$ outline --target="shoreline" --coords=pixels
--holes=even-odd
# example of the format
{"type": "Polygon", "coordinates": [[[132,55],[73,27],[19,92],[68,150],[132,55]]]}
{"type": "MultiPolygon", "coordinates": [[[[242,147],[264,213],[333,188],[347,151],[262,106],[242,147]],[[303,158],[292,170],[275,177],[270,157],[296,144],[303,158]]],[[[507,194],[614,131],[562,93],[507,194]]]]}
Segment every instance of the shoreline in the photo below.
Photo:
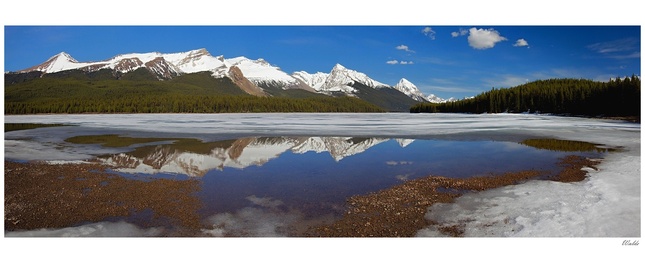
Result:
{"type": "MultiPolygon", "coordinates": [[[[364,114],[377,114],[381,113],[386,114],[397,113],[420,114],[457,114],[476,115],[499,114],[508,114],[525,115],[526,113],[479,113],[481,114],[463,112],[461,113],[448,113],[450,112],[442,113],[414,113],[407,111],[396,111],[374,112],[357,111],[353,112],[304,112],[306,111],[282,112],[276,111],[274,112],[218,112],[214,113],[202,112],[156,112],[152,113],[118,112],[109,113],[105,112],[64,113],[44,113],[22,114],[5,114],[5,116],[50,116],[89,115],[152,115],[175,114],[185,115],[198,114],[210,115],[211,114],[290,114],[296,114],[300,113],[307,114],[314,114],[318,113],[323,114],[345,114],[349,113],[364,114]]],[[[584,118],[589,119],[612,120],[623,121],[631,123],[641,123],[641,116],[601,116],[561,114],[543,113],[528,113],[530,115],[538,115],[564,117],[584,118]]]]}
{"type": "MultiPolygon", "coordinates": [[[[342,219],[330,225],[319,227],[307,234],[311,236],[336,237],[414,237],[419,229],[438,224],[424,218],[429,207],[437,203],[451,203],[456,198],[467,192],[479,192],[510,185],[520,184],[529,180],[550,180],[566,183],[583,181],[588,173],[581,168],[589,167],[595,170],[600,161],[591,160],[580,156],[570,155],[561,160],[558,164],[562,169],[558,174],[544,179],[537,179],[546,173],[534,170],[506,173],[499,175],[476,177],[465,179],[458,179],[439,176],[431,176],[415,179],[393,187],[365,195],[351,197],[348,201],[349,206],[342,219]]],[[[449,236],[456,237],[463,236],[463,230],[458,226],[438,226],[440,232],[449,236]]]]}
{"type": "MultiPolygon", "coordinates": [[[[197,213],[201,203],[193,194],[199,190],[199,180],[176,180],[152,178],[148,181],[131,180],[106,171],[107,166],[83,163],[51,164],[43,162],[17,162],[5,160],[5,231],[17,231],[78,226],[84,223],[102,221],[108,218],[133,217],[140,227],[163,227],[170,230],[163,236],[203,236],[201,231],[207,228],[197,213]]],[[[434,203],[449,203],[466,192],[483,191],[507,185],[515,184],[545,176],[541,171],[529,170],[500,175],[458,179],[436,176],[430,176],[411,180],[387,189],[361,196],[353,196],[347,200],[347,208],[342,218],[332,224],[314,227],[293,237],[412,237],[419,230],[433,223],[424,219],[425,212],[434,203]]],[[[559,164],[563,169],[558,175],[547,179],[563,182],[574,182],[584,180],[587,172],[582,167],[594,167],[600,162],[577,156],[568,156],[559,164]]],[[[444,227],[442,233],[457,237],[464,232],[455,227],[444,227]]]]}

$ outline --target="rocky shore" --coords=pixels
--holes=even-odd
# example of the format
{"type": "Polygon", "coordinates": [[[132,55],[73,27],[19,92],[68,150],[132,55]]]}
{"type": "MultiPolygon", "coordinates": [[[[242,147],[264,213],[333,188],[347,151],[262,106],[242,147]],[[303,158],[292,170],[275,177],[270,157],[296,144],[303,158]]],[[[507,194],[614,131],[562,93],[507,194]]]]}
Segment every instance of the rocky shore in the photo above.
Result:
{"type": "Polygon", "coordinates": [[[201,222],[196,210],[200,207],[200,202],[194,193],[199,190],[199,182],[195,180],[178,180],[162,179],[140,180],[128,179],[107,171],[108,167],[94,164],[50,164],[42,162],[13,162],[5,161],[5,231],[38,229],[43,228],[61,228],[110,219],[129,218],[138,222],[133,222],[145,227],[160,225],[172,229],[173,236],[192,235],[192,229],[199,228],[201,222]]]}

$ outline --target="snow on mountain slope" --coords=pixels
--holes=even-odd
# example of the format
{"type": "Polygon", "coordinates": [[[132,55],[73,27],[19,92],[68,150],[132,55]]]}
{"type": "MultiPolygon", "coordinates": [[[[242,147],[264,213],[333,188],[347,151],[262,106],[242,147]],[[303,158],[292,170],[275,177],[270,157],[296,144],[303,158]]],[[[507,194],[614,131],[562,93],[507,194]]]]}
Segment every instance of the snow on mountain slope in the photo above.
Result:
{"type": "Polygon", "coordinates": [[[144,64],[146,68],[155,74],[162,79],[169,79],[173,77],[177,76],[181,74],[181,70],[174,65],[165,60],[163,57],[158,57],[144,64]]]}
{"type": "Polygon", "coordinates": [[[292,74],[292,77],[296,78],[315,90],[320,90],[321,86],[325,83],[326,78],[330,75],[326,73],[319,72],[312,74],[309,73],[305,71],[297,71],[292,74]]]}
{"type": "Polygon", "coordinates": [[[348,69],[343,66],[339,64],[336,64],[325,80],[324,84],[319,87],[317,91],[328,94],[332,92],[338,92],[338,91],[350,94],[357,92],[351,85],[357,82],[373,88],[390,87],[387,85],[372,79],[365,74],[354,70],[348,69]]]}
{"type": "Polygon", "coordinates": [[[403,77],[394,87],[396,89],[400,91],[413,99],[421,102],[425,102],[426,100],[424,96],[420,90],[412,83],[403,77]]]}
{"type": "Polygon", "coordinates": [[[458,100],[452,97],[448,99],[444,99],[437,96],[433,94],[431,94],[424,98],[429,102],[436,103],[442,103],[456,101],[458,100]]]}
{"type": "Polygon", "coordinates": [[[87,63],[80,63],[68,54],[64,52],[62,52],[51,57],[43,63],[39,65],[20,71],[18,72],[21,73],[35,71],[39,71],[47,73],[52,73],[87,66],[87,63]]]}
{"type": "MultiPolygon", "coordinates": [[[[165,59],[174,65],[178,68],[184,73],[192,73],[204,71],[208,71],[219,72],[218,69],[223,69],[225,66],[222,56],[217,57],[213,57],[206,49],[202,48],[203,49],[194,50],[186,52],[167,54],[162,55],[165,59]]],[[[222,70],[225,72],[228,70],[222,70]]]]}
{"type": "Polygon", "coordinates": [[[299,83],[297,79],[282,71],[277,67],[270,65],[268,62],[261,58],[256,60],[252,60],[245,57],[238,57],[230,59],[225,59],[224,64],[228,68],[236,66],[240,69],[245,77],[257,85],[262,85],[262,84],[283,86],[285,88],[293,88],[297,87],[299,83]]]}
{"type": "Polygon", "coordinates": [[[456,100],[454,99],[442,99],[432,94],[426,97],[413,83],[403,78],[396,85],[392,86],[382,83],[371,78],[364,73],[346,68],[340,64],[336,64],[329,74],[320,72],[312,74],[302,71],[297,71],[290,75],[263,59],[253,60],[242,56],[233,58],[224,58],[224,56],[212,56],[206,49],[202,48],[185,52],[169,53],[164,54],[157,52],[122,54],[106,60],[95,62],[79,62],[65,52],[61,52],[39,65],[18,72],[21,73],[40,71],[46,73],[53,73],[66,70],[77,69],[88,72],[104,69],[110,69],[122,73],[130,72],[140,68],[146,68],[160,79],[169,79],[183,74],[210,71],[213,77],[219,78],[226,77],[232,78],[232,72],[236,73],[236,79],[246,79],[246,84],[256,87],[247,87],[247,90],[253,90],[255,94],[267,94],[261,89],[268,87],[279,87],[283,89],[292,89],[297,88],[329,95],[340,92],[354,97],[357,90],[351,86],[356,82],[375,89],[388,88],[393,88],[403,93],[417,101],[443,102],[456,100]]]}

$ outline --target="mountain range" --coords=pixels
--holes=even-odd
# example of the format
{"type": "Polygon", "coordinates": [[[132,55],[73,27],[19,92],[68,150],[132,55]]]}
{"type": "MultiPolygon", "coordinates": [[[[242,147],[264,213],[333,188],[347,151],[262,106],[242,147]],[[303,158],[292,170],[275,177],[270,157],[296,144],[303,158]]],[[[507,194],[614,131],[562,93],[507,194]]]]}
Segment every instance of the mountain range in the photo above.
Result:
{"type": "MultiPolygon", "coordinates": [[[[224,56],[213,56],[205,49],[199,49],[186,52],[164,54],[157,52],[122,54],[106,60],[93,62],[79,62],[70,55],[64,52],[59,53],[40,64],[17,72],[12,72],[7,74],[29,75],[33,77],[69,71],[79,71],[86,75],[107,70],[116,78],[125,74],[144,71],[160,81],[169,80],[182,75],[208,71],[213,78],[228,78],[243,91],[254,96],[275,96],[279,90],[303,90],[311,93],[332,96],[349,96],[359,98],[381,107],[389,111],[408,111],[411,106],[419,102],[441,102],[452,101],[456,99],[443,99],[431,94],[426,96],[411,82],[403,78],[396,84],[392,86],[375,80],[361,72],[346,68],[340,64],[336,64],[329,73],[297,71],[289,74],[261,58],[254,60],[244,57],[225,58],[224,56]]],[[[15,79],[29,80],[23,77],[15,79]]],[[[8,81],[5,74],[5,83],[8,81]]]]}

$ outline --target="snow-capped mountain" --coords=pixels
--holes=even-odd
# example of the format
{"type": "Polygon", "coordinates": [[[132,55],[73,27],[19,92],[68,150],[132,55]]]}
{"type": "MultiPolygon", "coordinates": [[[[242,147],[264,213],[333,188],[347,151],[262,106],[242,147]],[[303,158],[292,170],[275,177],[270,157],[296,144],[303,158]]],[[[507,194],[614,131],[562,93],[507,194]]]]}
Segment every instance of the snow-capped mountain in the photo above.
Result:
{"type": "MultiPolygon", "coordinates": [[[[356,91],[351,85],[356,82],[360,83],[373,88],[383,88],[391,86],[374,80],[363,73],[348,69],[338,63],[330,73],[326,73],[318,72],[313,74],[303,71],[294,72],[292,76],[311,87],[315,90],[321,93],[329,94],[333,92],[344,92],[350,95],[356,91]]],[[[454,98],[447,99],[443,99],[431,94],[426,97],[413,83],[403,77],[397,84],[392,87],[413,99],[420,102],[438,102],[454,101],[454,98]]]]}
{"type": "Polygon", "coordinates": [[[186,52],[167,54],[163,54],[156,53],[177,67],[182,73],[192,73],[206,71],[212,71],[216,75],[225,75],[228,70],[225,64],[224,57],[220,56],[215,57],[210,54],[206,49],[202,48],[203,49],[194,50],[186,52]]]}
{"type": "Polygon", "coordinates": [[[46,73],[51,73],[61,71],[78,67],[79,62],[72,57],[68,53],[62,52],[51,57],[43,63],[39,65],[20,71],[20,73],[35,71],[40,71],[46,73]]]}
{"type": "Polygon", "coordinates": [[[103,69],[110,69],[120,73],[127,73],[140,68],[146,68],[160,79],[168,79],[183,74],[206,71],[210,71],[215,78],[228,77],[231,67],[237,67],[245,77],[256,85],[271,85],[281,87],[285,89],[302,87],[298,80],[262,59],[252,60],[245,57],[239,57],[226,59],[222,56],[214,57],[204,48],[186,52],[163,54],[158,52],[122,54],[107,60],[95,62],[79,62],[64,51],[52,57],[40,65],[20,71],[19,74],[34,71],[40,71],[44,73],[54,73],[62,71],[76,69],[88,72],[97,71],[103,69]]]}
{"type": "Polygon", "coordinates": [[[425,102],[426,100],[422,92],[412,83],[403,77],[394,87],[396,89],[400,91],[413,99],[421,102],[425,102]]]}
{"type": "Polygon", "coordinates": [[[340,64],[336,64],[328,75],[324,82],[317,91],[322,93],[329,94],[333,92],[341,92],[349,94],[355,93],[356,91],[351,85],[357,82],[372,88],[379,88],[390,87],[387,85],[372,79],[365,74],[357,71],[346,68],[340,64]]]}
{"type": "Polygon", "coordinates": [[[235,58],[223,60],[227,68],[234,66],[239,67],[245,77],[257,85],[262,86],[266,85],[273,86],[278,86],[284,89],[299,88],[301,83],[297,79],[279,69],[279,67],[273,66],[262,58],[256,60],[252,60],[245,57],[237,57],[235,58]]]}
{"type": "Polygon", "coordinates": [[[441,98],[433,94],[431,94],[424,98],[429,102],[436,103],[442,103],[456,101],[458,100],[452,97],[447,99],[445,99],[441,98]]]}
{"type": "Polygon", "coordinates": [[[59,53],[41,64],[18,72],[23,73],[38,71],[46,74],[75,69],[87,72],[92,72],[107,69],[123,74],[143,68],[147,70],[160,80],[166,80],[185,74],[208,71],[215,78],[229,77],[241,89],[250,94],[258,96],[271,96],[266,89],[301,89],[317,93],[336,96],[340,94],[357,97],[371,101],[383,101],[374,97],[391,97],[389,105],[379,105],[387,108],[403,101],[394,89],[417,101],[444,102],[452,99],[444,100],[431,94],[427,97],[411,82],[406,79],[402,79],[394,86],[388,85],[373,79],[364,73],[349,69],[337,63],[329,73],[318,72],[313,74],[302,71],[298,71],[288,74],[261,58],[254,60],[242,56],[231,58],[226,58],[222,55],[214,56],[204,48],[186,52],[170,53],[165,54],[157,52],[121,54],[103,61],[91,62],[79,62],[70,55],[64,52],[59,53]],[[377,94],[373,93],[360,95],[356,87],[357,82],[362,87],[367,87],[382,91],[377,94]]]}
{"type": "Polygon", "coordinates": [[[303,83],[307,85],[317,91],[321,89],[321,87],[325,82],[329,74],[327,73],[318,72],[313,74],[311,74],[305,71],[297,71],[291,74],[293,75],[291,76],[299,80],[303,83]]]}

